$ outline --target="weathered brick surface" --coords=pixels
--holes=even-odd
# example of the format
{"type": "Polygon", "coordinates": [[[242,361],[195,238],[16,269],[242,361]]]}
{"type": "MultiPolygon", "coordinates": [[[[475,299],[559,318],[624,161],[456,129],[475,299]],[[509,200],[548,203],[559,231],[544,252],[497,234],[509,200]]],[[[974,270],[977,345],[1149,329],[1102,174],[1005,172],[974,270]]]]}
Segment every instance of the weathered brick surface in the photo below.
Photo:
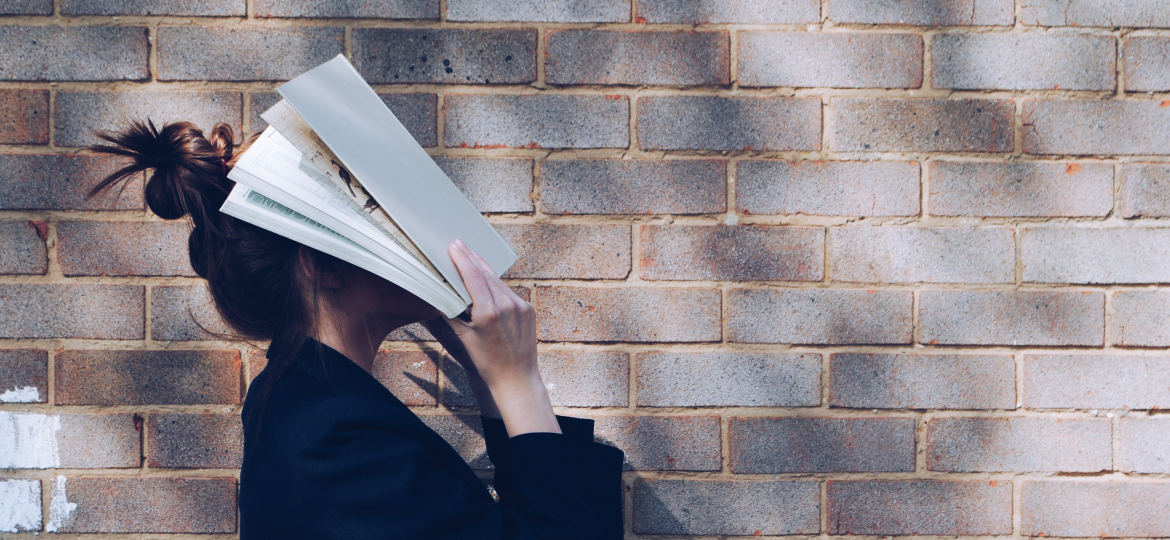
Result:
{"type": "Polygon", "coordinates": [[[0,80],[15,81],[78,81],[143,80],[149,76],[147,28],[132,26],[0,26],[0,80]]]}
{"type": "Polygon", "coordinates": [[[666,226],[644,225],[639,227],[641,254],[639,261],[639,272],[642,279],[653,280],[785,281],[820,281],[824,278],[825,232],[821,227],[773,226],[666,226]]]}
{"type": "Polygon", "coordinates": [[[1121,167],[1120,212],[1124,218],[1149,217],[1170,217],[1170,164],[1126,164],[1121,167]]]}
{"type": "Polygon", "coordinates": [[[354,66],[369,83],[405,83],[512,84],[533,82],[537,78],[535,61],[537,33],[533,30],[427,29],[388,29],[360,28],[353,30],[353,50],[354,66]]]}
{"type": "Polygon", "coordinates": [[[1104,296],[1095,292],[1017,291],[935,291],[921,292],[919,312],[919,332],[923,343],[947,345],[979,345],[1036,346],[1069,345],[1102,346],[1104,333],[1104,296]]]}
{"type": "Polygon", "coordinates": [[[1124,40],[1123,56],[1125,60],[1125,86],[1127,91],[1164,92],[1170,90],[1170,38],[1162,37],[1133,37],[1124,40]]]}
{"type": "Polygon", "coordinates": [[[1154,510],[1170,506],[1170,483],[1164,480],[1145,482],[1108,481],[1102,480],[1069,480],[1025,481],[1022,487],[1021,510],[1021,534],[1028,536],[1071,537],[1162,537],[1170,535],[1170,514],[1154,510]]]}
{"type": "Polygon", "coordinates": [[[1013,149],[1014,105],[1011,101],[999,99],[966,99],[960,100],[938,99],[904,99],[834,98],[828,106],[829,145],[834,151],[857,152],[893,151],[898,152],[976,152],[985,153],[1008,152],[1013,149]]]}
{"type": "Polygon", "coordinates": [[[205,2],[187,2],[180,0],[60,0],[60,12],[65,15],[184,15],[220,17],[246,15],[246,0],[212,0],[205,2]]]}
{"type": "Polygon", "coordinates": [[[718,341],[721,337],[721,319],[720,294],[718,290],[694,288],[617,288],[541,287],[536,289],[535,302],[537,313],[537,338],[542,341],[564,341],[691,342],[718,341]],[[666,313],[686,314],[686,317],[664,317],[666,313]]]}
{"type": "Polygon", "coordinates": [[[629,100],[623,96],[529,95],[482,95],[448,95],[445,99],[445,144],[449,147],[517,147],[550,148],[626,148],[629,143],[629,100]]]}
{"type": "Polygon", "coordinates": [[[920,166],[914,162],[801,161],[796,163],[777,160],[745,160],[737,163],[736,170],[737,183],[736,202],[738,209],[745,214],[789,215],[794,214],[841,216],[905,216],[918,215],[920,208],[920,166]]]}
{"type": "Polygon", "coordinates": [[[1158,100],[1092,101],[1078,100],[1061,101],[1051,100],[1026,100],[1023,111],[1023,144],[1025,153],[1049,155],[1059,154],[1076,155],[1140,155],[1147,154],[1170,155],[1170,107],[1158,100]]]}
{"type": "Polygon", "coordinates": [[[56,354],[54,367],[55,401],[57,405],[223,404],[238,404],[241,398],[240,385],[241,359],[239,351],[134,351],[66,350],[56,354]]]}
{"type": "Polygon", "coordinates": [[[819,98],[679,96],[649,96],[640,98],[637,105],[637,130],[640,147],[644,150],[773,150],[779,151],[820,150],[821,107],[819,98]]]}
{"type": "Polygon", "coordinates": [[[637,405],[641,407],[699,407],[722,406],[775,407],[806,407],[820,405],[821,356],[814,354],[797,354],[722,352],[680,353],[668,352],[638,353],[636,360],[637,405]]]}
{"type": "Polygon", "coordinates": [[[0,338],[71,338],[94,339],[140,339],[144,338],[145,296],[144,287],[135,285],[74,284],[67,285],[27,284],[0,284],[0,338]]]}
{"type": "Polygon", "coordinates": [[[1113,207],[1114,169],[1112,165],[1095,163],[1075,163],[1018,162],[1012,163],[953,161],[932,161],[929,166],[930,186],[929,213],[940,216],[1016,217],[1105,217],[1113,207]]]}
{"type": "Polygon", "coordinates": [[[49,140],[49,92],[45,90],[9,89],[0,91],[0,144],[47,144],[49,140]]]}
{"type": "Polygon", "coordinates": [[[7,478],[0,481],[0,492],[7,504],[6,513],[0,523],[0,528],[6,532],[27,532],[32,531],[35,536],[43,528],[42,515],[42,490],[41,481],[36,479],[7,478]]]}
{"type": "Polygon", "coordinates": [[[915,420],[911,418],[732,418],[730,422],[729,432],[731,452],[730,470],[737,473],[899,472],[913,471],[915,467],[915,420]]]}
{"type": "Polygon", "coordinates": [[[54,116],[56,144],[60,146],[82,146],[104,142],[92,134],[92,130],[112,132],[126,128],[132,120],[145,121],[148,117],[158,128],[169,122],[186,121],[196,124],[207,135],[215,124],[226,121],[237,134],[242,132],[242,98],[238,92],[166,91],[143,91],[138,92],[61,92],[57,94],[54,116]]]}
{"type": "Polygon", "coordinates": [[[504,274],[504,278],[564,279],[621,279],[626,277],[630,271],[631,233],[630,227],[625,225],[612,225],[498,224],[494,227],[519,255],[519,260],[504,274]]]}
{"type": "Polygon", "coordinates": [[[1111,91],[1116,88],[1116,39],[1110,36],[1026,34],[941,34],[932,38],[932,86],[939,88],[1007,90],[1072,90],[1111,91]]]}
{"type": "Polygon", "coordinates": [[[1170,409],[1170,395],[1165,391],[1170,385],[1170,358],[1141,356],[1075,355],[1039,355],[1024,357],[1022,404],[1028,408],[1123,409],[1170,409]]]}
{"type": "Polygon", "coordinates": [[[629,354],[622,352],[586,352],[551,351],[540,353],[538,359],[542,378],[549,392],[553,406],[584,407],[626,407],[629,403],[629,354]]]}
{"type": "Polygon", "coordinates": [[[719,471],[722,464],[720,421],[718,416],[595,416],[594,439],[625,450],[625,469],[630,470],[685,471],[719,471]]]}
{"type": "Polygon", "coordinates": [[[404,404],[416,406],[433,406],[437,404],[438,385],[437,376],[438,353],[419,351],[378,351],[370,373],[404,404]]]}
{"type": "Polygon", "coordinates": [[[151,288],[151,339],[158,341],[183,341],[229,339],[235,334],[220,317],[212,301],[207,287],[202,285],[196,286],[156,286],[151,288]]]}
{"type": "Polygon", "coordinates": [[[1015,244],[1012,230],[1008,228],[985,228],[859,227],[837,227],[830,229],[829,240],[832,247],[832,281],[879,283],[1015,283],[1015,244]]]}
{"type": "Polygon", "coordinates": [[[814,344],[898,344],[910,342],[912,330],[911,304],[912,298],[910,291],[821,290],[733,289],[728,292],[727,339],[732,342],[814,344]]]}
{"type": "Polygon", "coordinates": [[[1165,474],[1170,472],[1170,421],[1163,417],[1152,417],[1148,418],[1122,418],[1119,425],[1118,438],[1120,442],[1119,454],[1120,470],[1128,472],[1165,474]]]}
{"type": "Polygon", "coordinates": [[[1020,20],[1025,25],[1053,26],[1102,27],[1170,27],[1170,15],[1159,0],[1025,0],[1021,3],[1020,20]]]}
{"type": "Polygon", "coordinates": [[[629,22],[630,0],[603,0],[584,3],[570,0],[452,0],[447,3],[447,19],[454,21],[511,21],[580,23],[587,22],[629,22]]]}
{"type": "Polygon", "coordinates": [[[85,193],[105,177],[119,168],[123,160],[107,156],[54,154],[9,154],[0,156],[0,188],[6,196],[0,198],[0,210],[60,210],[73,209],[96,210],[124,210],[143,209],[143,183],[140,177],[128,181],[115,189],[108,190],[92,198],[85,198],[85,193]]]}
{"type": "Polygon", "coordinates": [[[5,15],[50,15],[53,11],[53,0],[11,0],[0,4],[0,14],[5,15]]]}
{"type": "Polygon", "coordinates": [[[140,466],[140,450],[138,422],[133,414],[63,414],[56,415],[59,419],[60,430],[55,433],[60,468],[136,468],[140,466]]]}
{"type": "Polygon", "coordinates": [[[445,439],[463,458],[473,469],[492,469],[493,465],[488,457],[482,433],[482,425],[478,415],[424,415],[419,417],[432,429],[445,439]]]}
{"type": "Polygon", "coordinates": [[[1111,334],[1113,344],[1120,346],[1149,347],[1170,347],[1170,323],[1164,315],[1170,311],[1170,291],[1119,291],[1112,294],[1111,302],[1113,311],[1111,319],[1111,334]]]}
{"type": "Polygon", "coordinates": [[[1018,418],[935,418],[926,423],[926,438],[927,466],[930,470],[953,472],[1091,472],[1106,471],[1112,469],[1111,421],[1106,418],[1018,418]]]}
{"type": "Polygon", "coordinates": [[[708,23],[788,24],[813,23],[819,22],[821,3],[816,0],[790,0],[778,2],[766,0],[726,0],[715,2],[707,0],[637,0],[638,22],[695,24],[708,23]]]}
{"type": "Polygon", "coordinates": [[[987,25],[1010,26],[1014,21],[1014,0],[838,0],[829,4],[829,19],[837,23],[878,24],[921,26],[982,26],[987,25]]]}
{"type": "Polygon", "coordinates": [[[486,213],[523,212],[531,212],[534,206],[531,196],[534,183],[533,174],[533,160],[529,158],[503,158],[499,159],[479,158],[437,158],[436,163],[479,210],[486,213]]]}
{"type": "Polygon", "coordinates": [[[1021,230],[1021,257],[1024,281],[1043,283],[1145,283],[1170,281],[1170,229],[1134,228],[1087,229],[1083,228],[1030,227],[1021,230]]]}
{"type": "Polygon", "coordinates": [[[239,414],[215,414],[155,413],[148,416],[145,424],[148,467],[154,468],[239,468],[242,462],[243,432],[239,414]]]}
{"type": "Polygon", "coordinates": [[[1015,363],[1013,357],[996,355],[928,355],[906,354],[840,353],[830,356],[829,393],[828,402],[832,407],[898,409],[1011,409],[1015,407],[1015,363]]]}
{"type": "Polygon", "coordinates": [[[330,26],[316,27],[306,26],[271,28],[247,28],[180,26],[162,26],[157,30],[158,50],[158,66],[157,77],[162,80],[265,81],[290,79],[318,65],[344,51],[344,28],[330,26]]]}
{"type": "Polygon", "coordinates": [[[544,160],[541,165],[540,204],[542,211],[548,214],[697,214],[722,212],[726,210],[726,163],[722,160],[627,160],[608,159],[604,160],[544,160]]]}
{"type": "Polygon", "coordinates": [[[48,354],[46,350],[23,349],[5,349],[0,351],[0,403],[16,403],[43,402],[47,401],[47,368],[48,354]]]}
{"type": "Polygon", "coordinates": [[[775,535],[816,534],[820,531],[819,508],[819,483],[812,481],[724,481],[678,480],[638,478],[633,485],[633,531],[640,534],[697,535],[775,535]]]}
{"type": "Polygon", "coordinates": [[[91,276],[98,275],[119,276],[136,275],[195,276],[186,249],[191,228],[189,224],[181,221],[165,222],[135,222],[121,221],[99,222],[70,221],[59,223],[57,227],[58,258],[63,273],[68,276],[91,276]]]}
{"type": "Polygon", "coordinates": [[[568,29],[549,31],[546,35],[546,81],[551,84],[658,85],[676,86],[689,85],[727,85],[730,81],[729,33],[725,32],[663,31],[605,31],[568,29]]]}
{"type": "Polygon", "coordinates": [[[25,221],[6,221],[0,222],[0,274],[45,274],[48,268],[47,251],[45,239],[42,234],[47,237],[48,225],[44,222],[25,221]]]}
{"type": "Polygon", "coordinates": [[[237,484],[235,478],[140,478],[58,477],[53,482],[53,502],[61,506],[68,504],[73,510],[50,523],[56,525],[56,533],[234,533],[236,529],[236,504],[237,484]]]}
{"type": "Polygon", "coordinates": [[[738,33],[738,52],[739,84],[746,87],[783,86],[788,87],[888,88],[918,88],[922,85],[923,43],[921,36],[905,34],[788,32],[750,31],[738,33]]]}
{"type": "Polygon", "coordinates": [[[829,535],[951,535],[955,536],[1006,535],[1012,532],[1012,485],[1010,481],[985,481],[896,480],[850,481],[829,480],[827,487],[829,535]]]}
{"type": "Polygon", "coordinates": [[[439,19],[439,2],[435,0],[380,0],[368,1],[346,0],[256,0],[254,6],[256,17],[366,18],[377,19],[439,19]]]}

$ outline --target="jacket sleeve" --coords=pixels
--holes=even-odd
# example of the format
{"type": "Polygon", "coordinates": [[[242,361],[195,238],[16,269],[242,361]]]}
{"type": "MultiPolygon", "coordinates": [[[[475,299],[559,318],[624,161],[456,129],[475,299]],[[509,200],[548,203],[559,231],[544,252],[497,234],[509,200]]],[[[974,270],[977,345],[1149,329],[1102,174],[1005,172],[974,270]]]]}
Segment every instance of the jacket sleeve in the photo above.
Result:
{"type": "Polygon", "coordinates": [[[458,471],[453,471],[410,434],[405,418],[355,414],[379,408],[352,396],[340,396],[321,406],[305,423],[295,458],[297,501],[310,522],[320,523],[328,538],[378,539],[559,540],[621,539],[620,515],[622,451],[562,434],[536,433],[509,438],[515,502],[507,505],[496,503],[458,471]],[[613,516],[597,515],[596,509],[608,506],[596,497],[618,507],[618,527],[602,520],[613,516]],[[606,476],[610,482],[592,479],[589,475],[606,476]],[[587,479],[591,482],[584,490],[580,484],[587,479]]]}

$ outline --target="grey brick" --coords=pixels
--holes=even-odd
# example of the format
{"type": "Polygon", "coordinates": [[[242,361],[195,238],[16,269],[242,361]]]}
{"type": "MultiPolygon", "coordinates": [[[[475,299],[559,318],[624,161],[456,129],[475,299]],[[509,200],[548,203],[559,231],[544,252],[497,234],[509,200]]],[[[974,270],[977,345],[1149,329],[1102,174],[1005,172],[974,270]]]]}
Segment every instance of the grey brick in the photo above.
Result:
{"type": "Polygon", "coordinates": [[[732,342],[812,344],[889,344],[910,343],[912,333],[911,292],[904,291],[746,289],[731,289],[728,294],[727,339],[732,342]]]}
{"type": "Polygon", "coordinates": [[[496,224],[495,228],[521,258],[501,276],[505,278],[552,279],[624,279],[629,273],[631,265],[631,231],[628,225],[540,224],[496,224]]]}
{"type": "Polygon", "coordinates": [[[151,290],[151,338],[156,341],[183,341],[229,339],[235,334],[221,318],[216,309],[206,286],[201,284],[194,286],[154,286],[151,290]]]}
{"type": "Polygon", "coordinates": [[[839,216],[916,216],[920,210],[920,166],[915,162],[844,162],[832,161],[824,162],[802,161],[795,163],[776,160],[745,160],[737,163],[737,182],[736,197],[737,207],[746,214],[792,215],[797,214],[839,216]]]}
{"type": "Polygon", "coordinates": [[[1121,181],[1120,200],[1121,214],[1124,218],[1147,217],[1170,217],[1170,164],[1127,164],[1121,166],[1121,181]]]}
{"type": "Polygon", "coordinates": [[[46,274],[48,266],[47,251],[45,239],[40,235],[43,230],[47,236],[47,223],[23,220],[25,221],[6,221],[0,222],[0,274],[46,274]]]}
{"type": "Polygon", "coordinates": [[[1015,105],[1012,101],[1000,99],[974,100],[858,98],[834,98],[828,108],[830,130],[829,147],[836,151],[859,152],[893,151],[898,152],[1009,152],[1013,149],[1015,105]]]}
{"type": "Polygon", "coordinates": [[[399,19],[439,19],[440,0],[256,0],[254,7],[256,17],[281,17],[298,18],[302,17],[323,18],[399,19]]]}
{"type": "Polygon", "coordinates": [[[123,160],[112,156],[67,154],[28,154],[0,155],[0,192],[5,193],[0,199],[0,210],[64,210],[73,209],[96,210],[140,210],[144,208],[143,195],[143,182],[140,175],[87,200],[85,193],[105,177],[124,165],[123,160]]]}
{"type": "Polygon", "coordinates": [[[57,242],[58,259],[63,273],[67,276],[144,276],[149,275],[195,277],[186,248],[191,228],[190,224],[182,221],[166,222],[146,222],[112,221],[106,222],[67,221],[58,223],[57,242]]]}
{"type": "Polygon", "coordinates": [[[45,338],[118,339],[140,340],[144,338],[144,287],[137,285],[110,285],[88,284],[61,285],[23,284],[1,284],[0,289],[0,338],[45,338]]]}
{"type": "Polygon", "coordinates": [[[731,418],[729,425],[730,450],[730,470],[735,473],[773,474],[778,473],[872,472],[898,472],[913,471],[915,467],[915,420],[911,418],[731,418]]]}
{"type": "Polygon", "coordinates": [[[1153,283],[1170,281],[1170,229],[1138,228],[1117,228],[1101,229],[1036,227],[1023,229],[1021,236],[1021,256],[1024,281],[1048,283],[1153,283]]]}
{"type": "Polygon", "coordinates": [[[638,85],[728,85],[730,81],[729,35],[726,31],[708,32],[680,31],[616,31],[567,29],[549,31],[546,36],[546,80],[549,84],[638,85]]]}
{"type": "Polygon", "coordinates": [[[920,296],[919,319],[920,338],[923,343],[949,345],[1062,346],[1099,346],[1103,344],[1104,324],[1104,296],[1098,293],[1035,291],[953,291],[923,291],[920,296]]]}
{"type": "Polygon", "coordinates": [[[60,468],[140,468],[140,441],[134,414],[59,414],[60,430],[56,434],[57,451],[60,455],[60,468]]]}
{"type": "Polygon", "coordinates": [[[542,378],[548,390],[553,406],[576,407],[626,407],[629,403],[629,353],[613,351],[544,351],[539,354],[538,360],[542,378]]]}
{"type": "Polygon", "coordinates": [[[1170,291],[1117,291],[1112,294],[1111,336],[1114,344],[1120,346],[1155,347],[1170,347],[1170,324],[1165,315],[1170,309],[1170,291]]]}
{"type": "Polygon", "coordinates": [[[829,230],[829,241],[832,247],[832,281],[875,283],[1015,283],[1015,244],[1011,228],[969,227],[926,228],[922,227],[834,227],[829,230]]]}
{"type": "Polygon", "coordinates": [[[837,353],[830,357],[830,388],[829,405],[833,407],[901,409],[1015,409],[1015,362],[1011,356],[881,354],[865,353],[837,353]]]}
{"type": "Polygon", "coordinates": [[[1025,0],[1021,3],[1020,20],[1024,25],[1098,27],[1170,27],[1170,14],[1161,0],[1025,0]]]}
{"type": "Polygon", "coordinates": [[[32,89],[0,89],[0,144],[47,144],[49,140],[49,91],[32,89]]]}
{"type": "Polygon", "coordinates": [[[218,17],[246,15],[246,0],[210,0],[202,2],[190,2],[182,0],[60,0],[60,12],[64,15],[142,15],[146,16],[171,15],[209,16],[218,17]]]}
{"type": "Polygon", "coordinates": [[[449,0],[447,4],[447,20],[456,21],[493,21],[581,23],[590,22],[629,22],[630,0],[460,0],[449,0]]]}
{"type": "MultiPolygon", "coordinates": [[[[64,512],[55,521],[58,533],[170,533],[223,534],[236,533],[238,481],[233,477],[208,478],[79,476],[68,478],[67,494],[54,496],[51,500],[71,510],[66,516],[64,512]]],[[[54,488],[64,488],[66,478],[58,477],[53,484],[54,488]]]]}
{"type": "Polygon", "coordinates": [[[638,534],[697,535],[752,535],[758,532],[763,535],[817,534],[820,530],[819,481],[735,481],[677,480],[637,478],[633,488],[633,531],[638,534]]]}
{"type": "Polygon", "coordinates": [[[626,148],[629,144],[629,100],[623,96],[618,97],[565,95],[450,95],[445,98],[445,144],[449,147],[596,148],[626,148]]]}
{"type": "Polygon", "coordinates": [[[880,88],[918,88],[922,86],[923,68],[923,42],[921,36],[906,34],[785,32],[762,31],[738,32],[738,78],[741,86],[750,87],[774,86],[791,87],[880,88]]]}
{"type": "Polygon", "coordinates": [[[158,42],[158,59],[157,76],[160,80],[259,81],[288,80],[332,58],[344,51],[344,31],[343,27],[306,26],[271,28],[206,27],[184,26],[162,26],[157,30],[158,42]]]}
{"type": "Polygon", "coordinates": [[[1041,90],[1045,89],[1111,91],[1116,88],[1116,40],[1109,36],[1026,34],[939,34],[932,39],[932,85],[936,88],[1016,90],[1041,90]]]}
{"type": "Polygon", "coordinates": [[[822,281],[824,276],[825,244],[824,229],[819,227],[778,226],[750,226],[738,227],[716,226],[665,226],[643,225],[640,229],[640,247],[639,271],[643,279],[652,280],[789,281],[822,281]]]}
{"type": "Polygon", "coordinates": [[[451,29],[393,29],[359,28],[353,30],[353,49],[354,66],[369,83],[439,83],[462,84],[521,84],[536,81],[536,50],[537,34],[535,30],[451,29]]]}
{"type": "Polygon", "coordinates": [[[1134,37],[1125,39],[1123,55],[1125,66],[1125,86],[1127,91],[1163,92],[1170,91],[1170,38],[1162,37],[1134,37]]]}
{"type": "Polygon", "coordinates": [[[1025,481],[1022,486],[1020,535],[1036,537],[1170,537],[1170,513],[1150,510],[1170,507],[1170,481],[1071,480],[1025,481]]]}
{"type": "Polygon", "coordinates": [[[22,349],[1,349],[0,354],[0,403],[45,403],[48,397],[47,384],[47,371],[48,353],[44,350],[22,349]]]}
{"type": "Polygon", "coordinates": [[[621,160],[617,159],[555,160],[541,161],[540,205],[545,214],[693,214],[726,212],[726,163],[722,160],[621,160]]]}
{"type": "Polygon", "coordinates": [[[260,115],[265,112],[282,99],[279,94],[275,92],[254,92],[248,95],[250,106],[250,134],[260,133],[267,128],[268,124],[260,115]]]}
{"type": "MultiPolygon", "coordinates": [[[[375,378],[401,401],[408,406],[436,406],[438,398],[438,365],[440,354],[434,351],[416,350],[389,350],[376,353],[370,372],[375,378]]],[[[448,360],[446,366],[458,366],[453,360],[448,360]]],[[[476,406],[473,396],[468,406],[476,406]]]]}
{"type": "Polygon", "coordinates": [[[53,11],[53,0],[8,0],[0,5],[0,15],[51,15],[53,11]]]}
{"type": "Polygon", "coordinates": [[[1149,418],[1121,418],[1118,436],[1120,443],[1119,454],[1120,470],[1127,472],[1165,474],[1170,472],[1170,419],[1162,417],[1151,417],[1149,418]]]}
{"type": "Polygon", "coordinates": [[[691,24],[712,23],[787,24],[816,23],[820,22],[821,1],[815,0],[637,0],[637,11],[640,18],[638,22],[691,24]]]}
{"type": "Polygon", "coordinates": [[[715,289],[687,288],[634,288],[538,287],[534,303],[537,310],[537,338],[542,341],[609,342],[690,342],[719,341],[721,337],[721,293],[715,289]],[[687,317],[663,317],[663,313],[686,313],[687,317]]]}
{"type": "Polygon", "coordinates": [[[929,214],[943,216],[1013,217],[1105,217],[1113,208],[1114,167],[1108,164],[1082,163],[1015,162],[1011,163],[985,162],[931,161],[929,170],[930,180],[929,214]]]}
{"type": "Polygon", "coordinates": [[[1161,104],[1165,101],[1151,100],[1093,100],[1051,101],[1029,100],[1024,102],[1023,121],[1024,152],[1031,154],[1102,155],[1134,155],[1151,154],[1170,155],[1170,108],[1161,104]]]}
{"type": "Polygon", "coordinates": [[[0,80],[13,81],[74,81],[141,80],[149,78],[147,29],[143,27],[109,26],[93,27],[67,26],[0,26],[0,80]]]}
{"type": "Polygon", "coordinates": [[[975,536],[1005,535],[1012,533],[1012,485],[1011,481],[886,480],[839,481],[830,479],[827,483],[829,535],[861,535],[884,536],[919,535],[975,536]]]}
{"type": "Polygon", "coordinates": [[[640,147],[645,150],[699,150],[775,151],[820,150],[821,132],[821,105],[820,98],[680,96],[651,96],[640,98],[638,103],[637,126],[640,147]]]}
{"type": "Polygon", "coordinates": [[[55,141],[58,146],[82,146],[103,142],[92,134],[91,130],[111,132],[123,130],[134,120],[142,121],[151,120],[159,129],[166,123],[185,121],[194,123],[208,135],[216,123],[227,122],[236,134],[242,133],[242,95],[236,92],[166,91],[124,91],[120,92],[58,92],[54,116],[55,141]]]}
{"type": "Polygon", "coordinates": [[[243,431],[239,414],[221,414],[155,413],[150,415],[146,423],[146,436],[149,452],[148,465],[153,468],[204,468],[219,469],[238,468],[242,465],[243,431]]]}
{"type": "Polygon", "coordinates": [[[533,188],[533,158],[435,158],[438,165],[481,213],[525,213],[532,212],[534,207],[531,196],[533,188]]]}
{"type": "Polygon", "coordinates": [[[1069,355],[1046,356],[1026,356],[1024,360],[1023,403],[1027,408],[1122,409],[1170,409],[1170,393],[1165,392],[1170,386],[1170,358],[1143,356],[1069,355]]]}
{"type": "Polygon", "coordinates": [[[807,407],[820,405],[821,355],[736,352],[651,352],[638,354],[636,362],[637,402],[638,407],[719,407],[723,406],[762,407],[807,407]]]}
{"type": "Polygon", "coordinates": [[[1111,421],[1106,418],[934,418],[927,422],[925,439],[928,469],[934,471],[957,472],[1090,472],[1106,471],[1112,469],[1112,434],[1111,421]]]}
{"type": "Polygon", "coordinates": [[[599,416],[595,418],[594,438],[625,451],[625,470],[689,471],[719,471],[722,466],[721,431],[719,416],[599,416]]]}
{"type": "Polygon", "coordinates": [[[983,26],[988,25],[1009,26],[1014,23],[1014,0],[839,0],[830,4],[829,19],[839,24],[844,23],[922,26],[983,26]]]}

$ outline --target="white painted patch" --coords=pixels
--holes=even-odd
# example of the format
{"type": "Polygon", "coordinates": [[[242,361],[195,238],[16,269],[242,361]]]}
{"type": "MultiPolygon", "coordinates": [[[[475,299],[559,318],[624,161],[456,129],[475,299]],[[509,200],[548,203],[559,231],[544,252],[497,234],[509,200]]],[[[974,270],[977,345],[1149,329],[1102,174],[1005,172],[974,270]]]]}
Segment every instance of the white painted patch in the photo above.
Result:
{"type": "Polygon", "coordinates": [[[13,479],[5,481],[0,481],[0,532],[37,531],[41,529],[42,516],[41,505],[41,482],[37,480],[28,480],[13,479]]]}
{"type": "Polygon", "coordinates": [[[54,480],[50,496],[49,521],[44,528],[48,532],[56,532],[64,523],[69,517],[72,512],[77,508],[77,504],[68,501],[66,493],[66,477],[62,475],[58,475],[54,480]]]}
{"type": "Polygon", "coordinates": [[[21,388],[17,388],[6,391],[0,395],[0,403],[32,403],[40,401],[39,391],[37,387],[33,386],[28,386],[21,388]]]}
{"type": "Polygon", "coordinates": [[[61,428],[60,416],[56,415],[48,415],[32,413],[11,413],[0,410],[0,468],[24,469],[55,468],[60,466],[60,457],[58,452],[57,435],[61,428]]]}

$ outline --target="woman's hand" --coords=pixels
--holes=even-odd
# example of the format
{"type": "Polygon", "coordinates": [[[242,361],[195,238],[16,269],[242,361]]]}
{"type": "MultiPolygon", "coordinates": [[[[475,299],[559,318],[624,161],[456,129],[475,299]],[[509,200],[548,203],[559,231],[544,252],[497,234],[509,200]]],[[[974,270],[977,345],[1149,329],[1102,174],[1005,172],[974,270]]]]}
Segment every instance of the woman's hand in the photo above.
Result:
{"type": "Polygon", "coordinates": [[[478,372],[465,347],[443,316],[427,320],[421,323],[439,342],[447,352],[463,369],[467,378],[469,386],[483,416],[498,419],[502,417],[486,384],[478,372]]]}

